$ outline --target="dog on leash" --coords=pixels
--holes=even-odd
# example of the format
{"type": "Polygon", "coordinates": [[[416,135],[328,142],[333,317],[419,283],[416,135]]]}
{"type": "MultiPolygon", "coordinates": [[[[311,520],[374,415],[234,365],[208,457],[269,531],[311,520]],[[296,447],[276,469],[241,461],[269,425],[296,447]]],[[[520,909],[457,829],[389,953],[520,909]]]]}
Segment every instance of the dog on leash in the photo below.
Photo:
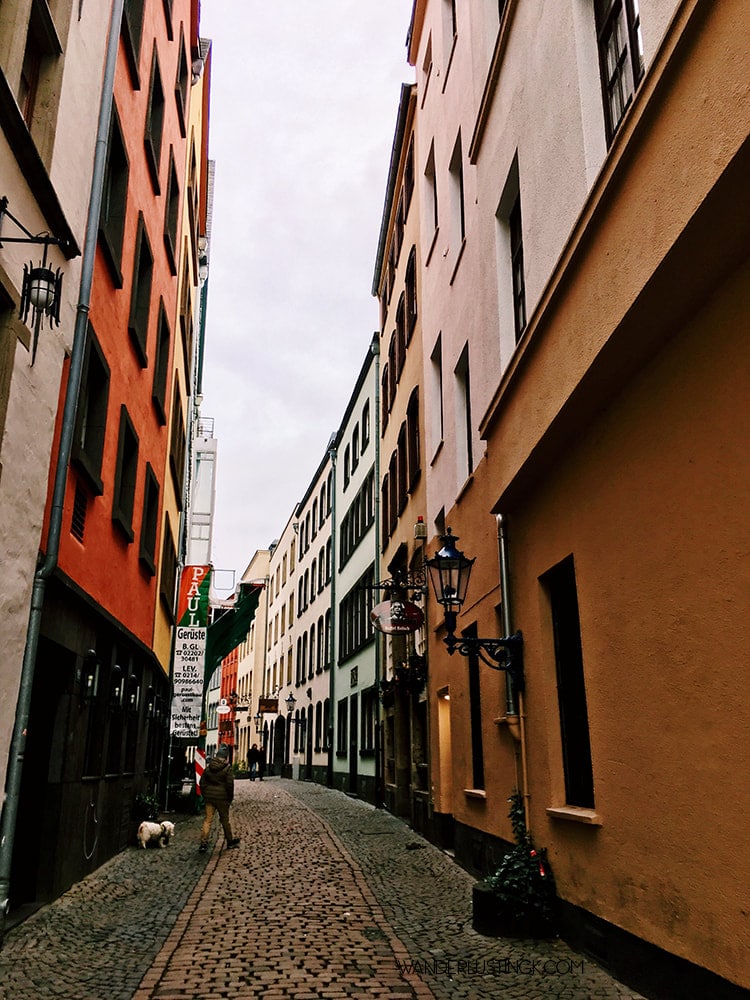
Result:
{"type": "Polygon", "coordinates": [[[145,821],[140,824],[138,829],[137,838],[139,845],[144,849],[150,844],[157,844],[160,848],[167,847],[171,838],[174,836],[175,828],[173,823],[169,821],[164,821],[160,823],[145,821]]]}

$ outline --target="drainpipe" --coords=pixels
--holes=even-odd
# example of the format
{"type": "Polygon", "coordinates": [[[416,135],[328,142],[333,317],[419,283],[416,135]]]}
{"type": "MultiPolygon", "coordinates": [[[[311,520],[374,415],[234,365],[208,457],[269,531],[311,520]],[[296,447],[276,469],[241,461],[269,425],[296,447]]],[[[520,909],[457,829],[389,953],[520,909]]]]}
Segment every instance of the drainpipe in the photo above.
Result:
{"type": "MultiPolygon", "coordinates": [[[[379,571],[380,561],[380,354],[379,333],[375,332],[370,347],[371,352],[374,357],[374,413],[373,417],[374,455],[374,540],[375,556],[374,561],[376,582],[380,575],[379,571]]],[[[379,630],[375,630],[375,694],[376,702],[375,739],[375,807],[380,809],[384,803],[382,792],[383,771],[382,750],[382,726],[380,688],[381,673],[382,635],[379,630]]]]}
{"type": "MultiPolygon", "coordinates": [[[[510,674],[506,670],[505,674],[506,692],[506,715],[509,731],[519,747],[521,762],[521,792],[523,800],[526,826],[529,829],[528,803],[528,783],[526,749],[525,718],[522,692],[515,692],[510,674]]],[[[499,513],[496,517],[498,550],[501,582],[502,600],[501,610],[503,634],[507,636],[512,635],[512,628],[510,602],[510,585],[509,560],[505,517],[499,513]]]]}
{"type": "Polygon", "coordinates": [[[0,947],[2,943],[9,904],[10,877],[31,698],[46,584],[57,565],[68,467],[72,446],[75,419],[80,389],[88,325],[88,317],[103,186],[123,1],[113,0],[106,54],[88,214],[83,252],[79,295],[63,413],[60,443],[56,464],[47,548],[43,563],[37,568],[33,582],[29,622],[7,772],[5,805],[0,823],[0,947]]]}
{"type": "Polygon", "coordinates": [[[335,726],[334,722],[335,700],[335,677],[337,665],[336,644],[336,577],[337,573],[336,558],[336,471],[337,449],[337,434],[333,434],[329,442],[328,451],[332,469],[331,489],[329,494],[332,504],[331,527],[331,580],[330,597],[331,605],[330,628],[330,646],[331,660],[329,682],[329,715],[328,736],[327,787],[334,788],[334,742],[335,726]]]}

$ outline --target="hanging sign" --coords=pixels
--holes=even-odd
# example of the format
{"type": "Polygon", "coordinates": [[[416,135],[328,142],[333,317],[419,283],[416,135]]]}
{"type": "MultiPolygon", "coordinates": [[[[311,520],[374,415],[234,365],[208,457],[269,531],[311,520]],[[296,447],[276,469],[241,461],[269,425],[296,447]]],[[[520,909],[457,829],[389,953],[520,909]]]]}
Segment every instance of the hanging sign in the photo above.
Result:
{"type": "Polygon", "coordinates": [[[401,634],[412,633],[421,627],[424,622],[424,615],[421,609],[412,602],[392,601],[383,602],[375,606],[371,612],[371,620],[375,629],[386,634],[401,634]]]}
{"type": "Polygon", "coordinates": [[[205,662],[206,634],[208,618],[211,566],[186,566],[182,572],[179,590],[172,677],[173,688],[170,733],[175,738],[199,739],[201,721],[205,662]]]}

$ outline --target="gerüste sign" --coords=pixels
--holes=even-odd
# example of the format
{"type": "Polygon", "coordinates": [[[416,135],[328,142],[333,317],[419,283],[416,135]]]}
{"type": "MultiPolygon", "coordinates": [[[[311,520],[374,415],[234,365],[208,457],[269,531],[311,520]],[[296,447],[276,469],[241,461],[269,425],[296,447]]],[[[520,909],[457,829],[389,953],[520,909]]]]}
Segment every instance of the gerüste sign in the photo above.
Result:
{"type": "Polygon", "coordinates": [[[173,665],[173,690],[171,720],[171,735],[176,738],[197,739],[199,735],[203,697],[204,671],[211,568],[207,566],[187,566],[182,571],[178,601],[176,632],[173,665]]]}

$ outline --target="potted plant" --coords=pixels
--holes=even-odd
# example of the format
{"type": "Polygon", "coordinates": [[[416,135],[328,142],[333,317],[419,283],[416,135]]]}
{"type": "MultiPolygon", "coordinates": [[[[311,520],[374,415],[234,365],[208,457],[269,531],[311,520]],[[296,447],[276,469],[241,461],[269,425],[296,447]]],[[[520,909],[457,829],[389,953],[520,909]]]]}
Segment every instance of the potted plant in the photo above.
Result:
{"type": "Polygon", "coordinates": [[[138,824],[143,821],[154,821],[158,820],[159,810],[159,802],[156,796],[152,794],[140,793],[135,798],[133,806],[133,819],[138,824]]]}
{"type": "Polygon", "coordinates": [[[516,790],[509,800],[511,806],[509,817],[512,823],[515,844],[505,855],[495,872],[473,887],[473,928],[486,936],[522,937],[539,938],[554,936],[556,929],[556,889],[553,875],[544,849],[537,850],[525,823],[523,797],[516,790]]]}

